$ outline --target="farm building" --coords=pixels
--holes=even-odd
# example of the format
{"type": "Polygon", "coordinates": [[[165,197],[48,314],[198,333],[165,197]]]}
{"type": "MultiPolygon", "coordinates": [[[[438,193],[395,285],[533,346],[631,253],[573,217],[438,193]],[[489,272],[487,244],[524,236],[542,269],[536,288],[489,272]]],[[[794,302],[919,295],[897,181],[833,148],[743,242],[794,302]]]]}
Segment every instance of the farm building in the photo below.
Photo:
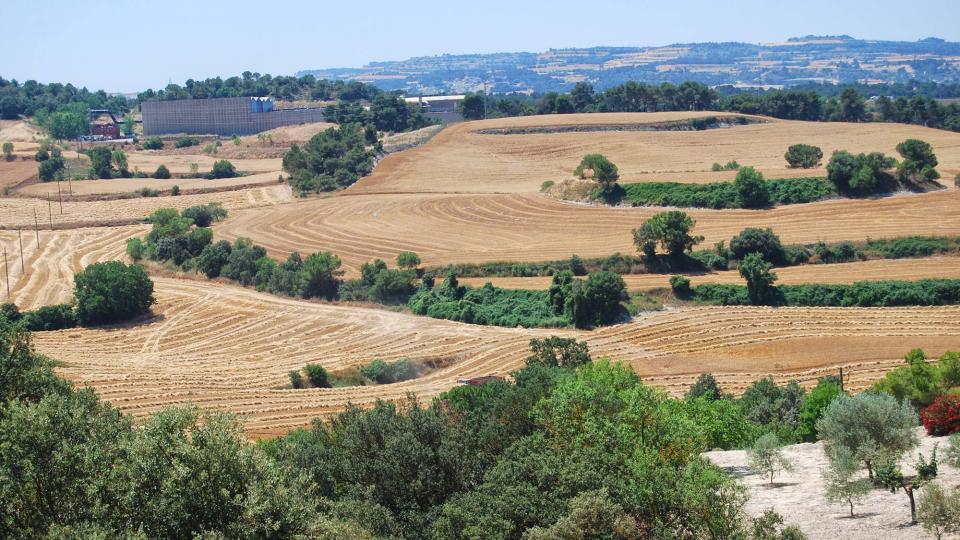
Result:
{"type": "Polygon", "coordinates": [[[90,124],[89,138],[96,140],[106,140],[119,139],[121,136],[121,131],[119,123],[112,111],[105,109],[88,109],[90,124]]]}
{"type": "Polygon", "coordinates": [[[419,105],[427,117],[440,120],[444,123],[458,122],[463,120],[461,113],[457,111],[458,106],[464,99],[465,95],[444,95],[440,96],[427,96],[409,97],[405,98],[405,102],[419,105]]]}
{"type": "Polygon", "coordinates": [[[146,136],[177,133],[218,135],[225,136],[253,134],[283,126],[324,121],[324,114],[322,108],[303,108],[275,109],[273,99],[268,97],[236,97],[234,98],[192,99],[164,101],[146,101],[141,104],[143,131],[146,136]]]}

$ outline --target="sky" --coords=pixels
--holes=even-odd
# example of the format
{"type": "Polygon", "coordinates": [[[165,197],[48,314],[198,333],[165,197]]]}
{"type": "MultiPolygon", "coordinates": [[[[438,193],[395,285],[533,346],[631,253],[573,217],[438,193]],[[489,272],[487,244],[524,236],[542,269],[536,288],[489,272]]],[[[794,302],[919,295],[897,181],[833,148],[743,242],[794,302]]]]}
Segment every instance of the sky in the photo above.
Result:
{"type": "Polygon", "coordinates": [[[135,92],[192,79],[236,75],[248,71],[289,76],[302,69],[361,66],[371,61],[400,60],[415,56],[514,51],[538,52],[553,48],[601,46],[651,46],[703,41],[778,42],[794,36],[846,34],[862,39],[915,40],[932,36],[960,42],[956,0],[807,0],[787,3],[770,0],[661,0],[656,2],[615,0],[475,1],[326,1],[166,0],[154,1],[0,0],[0,51],[0,76],[7,79],[65,82],[113,92],[135,92]]]}

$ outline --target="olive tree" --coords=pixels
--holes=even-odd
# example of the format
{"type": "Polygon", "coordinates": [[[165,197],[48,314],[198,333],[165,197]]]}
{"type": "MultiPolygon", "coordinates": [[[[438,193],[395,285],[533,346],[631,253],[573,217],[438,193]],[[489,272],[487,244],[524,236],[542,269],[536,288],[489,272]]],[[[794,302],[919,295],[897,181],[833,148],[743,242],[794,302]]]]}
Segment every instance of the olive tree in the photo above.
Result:
{"type": "Polygon", "coordinates": [[[782,471],[792,472],[793,468],[792,464],[783,454],[780,442],[776,435],[772,433],[767,433],[758,438],[753,445],[747,452],[749,460],[749,467],[756,473],[769,475],[770,484],[773,484],[774,475],[782,471]]]}
{"type": "Polygon", "coordinates": [[[820,439],[824,441],[827,454],[831,456],[845,450],[866,467],[870,478],[873,479],[875,463],[885,455],[897,460],[919,443],[914,429],[918,424],[917,414],[908,402],[899,402],[892,396],[885,394],[860,394],[853,397],[841,394],[832,401],[816,425],[820,439]]]}
{"type": "Polygon", "coordinates": [[[870,491],[872,487],[869,478],[854,478],[860,470],[859,462],[848,449],[841,447],[835,451],[832,455],[828,455],[829,461],[828,468],[821,472],[826,487],[825,494],[826,500],[831,503],[841,503],[849,505],[850,516],[854,517],[854,503],[861,501],[870,491]]]}

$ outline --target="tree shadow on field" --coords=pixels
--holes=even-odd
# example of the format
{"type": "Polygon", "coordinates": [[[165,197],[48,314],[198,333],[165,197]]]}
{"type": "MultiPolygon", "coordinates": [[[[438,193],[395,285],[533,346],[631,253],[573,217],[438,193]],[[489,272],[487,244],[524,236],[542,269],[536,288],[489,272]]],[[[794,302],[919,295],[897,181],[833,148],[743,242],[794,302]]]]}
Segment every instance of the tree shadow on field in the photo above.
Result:
{"type": "Polygon", "coordinates": [[[105,325],[92,326],[87,328],[109,332],[127,330],[163,322],[167,319],[166,315],[151,312],[127,321],[105,325]]]}
{"type": "Polygon", "coordinates": [[[748,466],[726,466],[721,468],[722,470],[732,477],[741,478],[754,474],[748,466]]]}
{"type": "Polygon", "coordinates": [[[834,519],[839,520],[856,520],[860,519],[873,517],[881,515],[880,513],[876,512],[869,512],[865,513],[855,513],[852,517],[848,513],[843,515],[835,516],[834,519]]]}
{"type": "Polygon", "coordinates": [[[796,486],[800,484],[799,482],[775,482],[773,483],[765,482],[757,487],[762,487],[768,489],[778,489],[791,486],[796,486]]]}

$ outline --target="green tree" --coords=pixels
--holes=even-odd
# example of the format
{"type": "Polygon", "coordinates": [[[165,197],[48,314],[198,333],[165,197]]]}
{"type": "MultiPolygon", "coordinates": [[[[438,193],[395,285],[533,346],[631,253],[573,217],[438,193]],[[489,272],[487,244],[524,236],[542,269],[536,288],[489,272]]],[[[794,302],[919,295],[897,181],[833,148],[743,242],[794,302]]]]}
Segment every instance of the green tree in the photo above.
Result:
{"type": "Polygon", "coordinates": [[[781,445],[776,435],[772,433],[768,433],[759,437],[747,452],[749,460],[749,466],[755,473],[769,475],[770,484],[773,484],[774,475],[782,471],[792,472],[793,468],[792,464],[783,454],[781,445]]]}
{"type": "Polygon", "coordinates": [[[724,395],[714,375],[710,373],[702,373],[690,388],[685,397],[689,399],[703,398],[712,401],[722,399],[724,395]]]}
{"type": "Polygon", "coordinates": [[[703,240],[703,236],[694,236],[690,234],[696,223],[691,217],[684,212],[678,210],[674,210],[655,214],[638,228],[633,230],[634,242],[639,251],[645,255],[648,260],[653,260],[658,245],[673,257],[678,257],[691,250],[693,246],[703,240]]]}
{"type": "Polygon", "coordinates": [[[896,149],[903,159],[897,167],[897,175],[900,180],[913,182],[934,180],[940,177],[939,173],[934,168],[939,164],[930,144],[924,141],[913,139],[907,139],[897,145],[896,149]]]}
{"type": "Polygon", "coordinates": [[[478,120],[485,117],[485,112],[484,95],[472,93],[466,95],[463,100],[459,105],[460,111],[465,120],[478,120]]]}
{"type": "Polygon", "coordinates": [[[788,164],[792,168],[814,168],[820,165],[823,155],[822,151],[820,147],[806,144],[796,144],[790,146],[784,156],[788,164]]]}
{"type": "Polygon", "coordinates": [[[829,459],[828,469],[821,471],[825,486],[825,499],[831,503],[844,503],[849,505],[850,516],[854,518],[854,504],[860,501],[870,492],[872,485],[868,478],[854,478],[860,470],[860,464],[848,449],[840,446],[836,451],[828,455],[829,459]]]}
{"type": "Polygon", "coordinates": [[[760,253],[754,252],[745,256],[738,266],[739,273],[746,281],[748,295],[752,305],[761,305],[769,303],[774,300],[776,289],[773,285],[777,278],[776,273],[772,271],[773,265],[765,260],[760,253]]]}
{"type": "Polygon", "coordinates": [[[841,91],[840,100],[840,113],[842,121],[853,122],[859,122],[865,119],[866,115],[866,109],[865,102],[863,98],[856,89],[849,87],[841,91]]]}
{"type": "Polygon", "coordinates": [[[611,499],[606,489],[583,492],[569,501],[569,512],[549,527],[534,527],[525,532],[523,536],[524,540],[585,540],[589,539],[604,540],[632,540],[642,538],[637,523],[626,514],[621,506],[611,499]]]}
{"type": "Polygon", "coordinates": [[[928,362],[922,349],[913,349],[905,357],[906,366],[899,367],[886,373],[883,378],[874,385],[874,389],[894,396],[899,400],[907,400],[918,408],[930,405],[936,397],[943,393],[945,389],[942,384],[941,368],[951,369],[949,358],[944,366],[936,366],[928,362]]]}
{"type": "Polygon", "coordinates": [[[573,338],[563,338],[551,335],[549,338],[531,339],[529,344],[532,353],[526,360],[526,365],[542,365],[550,367],[575,368],[592,361],[587,343],[573,338]]]}
{"type": "Polygon", "coordinates": [[[44,127],[45,127],[49,135],[59,141],[66,139],[70,140],[75,139],[88,132],[89,126],[87,115],[77,111],[63,110],[50,114],[44,127]]]}
{"type": "Polygon", "coordinates": [[[570,94],[571,99],[576,112],[586,112],[590,111],[594,104],[596,99],[593,85],[587,82],[581,81],[576,83],[570,94]]]}
{"type": "Polygon", "coordinates": [[[61,156],[55,156],[43,161],[39,162],[38,172],[40,180],[46,182],[61,178],[62,178],[66,166],[65,161],[61,156]]]}
{"type": "Polygon", "coordinates": [[[113,169],[112,165],[113,159],[112,153],[108,147],[98,146],[88,150],[91,165],[90,169],[91,173],[91,177],[95,178],[108,179],[113,177],[113,169]]]}
{"type": "Polygon", "coordinates": [[[2,150],[4,157],[5,161],[11,161],[13,158],[13,154],[12,154],[14,147],[13,143],[8,141],[2,144],[2,150]]]}
{"type": "Polygon", "coordinates": [[[413,269],[417,267],[421,264],[421,259],[416,253],[409,251],[404,251],[397,255],[396,260],[397,266],[404,269],[413,269]]]}
{"type": "Polygon", "coordinates": [[[914,428],[918,425],[917,414],[907,402],[902,403],[892,396],[884,394],[864,394],[851,397],[841,394],[832,401],[816,425],[818,432],[828,456],[846,450],[859,462],[866,466],[870,478],[874,478],[874,466],[884,455],[896,459],[917,445],[918,441],[914,428]]]}
{"type": "Polygon", "coordinates": [[[338,289],[341,282],[340,277],[344,274],[340,268],[342,263],[339,257],[330,252],[320,252],[309,255],[303,262],[300,272],[305,284],[304,297],[320,297],[330,300],[336,298],[338,289]]]}
{"type": "Polygon", "coordinates": [[[112,150],[111,159],[115,167],[118,171],[118,175],[122,178],[126,178],[130,177],[130,173],[128,169],[128,162],[126,154],[120,149],[112,150]]]}
{"type": "Polygon", "coordinates": [[[799,435],[806,441],[811,442],[817,440],[817,432],[816,425],[826,409],[835,398],[843,393],[838,380],[832,377],[824,377],[819,380],[817,385],[804,397],[800,412],[799,435]]]}
{"type": "Polygon", "coordinates": [[[292,370],[288,372],[288,376],[291,384],[291,387],[295,389],[301,389],[305,387],[303,376],[299,370],[292,370]]]}
{"type": "Polygon", "coordinates": [[[742,206],[746,208],[759,208],[769,206],[771,201],[769,192],[762,174],[751,167],[741,167],[737,174],[734,183],[735,188],[742,206]]]}
{"type": "Polygon", "coordinates": [[[922,488],[917,509],[917,519],[924,529],[928,531],[938,540],[946,534],[955,534],[960,533],[960,490],[953,488],[948,494],[939,483],[930,483],[922,488]]]}
{"type": "Polygon", "coordinates": [[[785,262],[785,251],[780,239],[770,227],[765,229],[749,227],[744,229],[737,235],[731,238],[729,251],[735,259],[744,259],[749,253],[759,253],[765,261],[775,264],[781,264],[785,262]]]}
{"type": "Polygon", "coordinates": [[[149,312],[150,307],[155,301],[153,294],[153,283],[141,266],[135,264],[127,265],[118,261],[110,261],[101,263],[93,263],[75,275],[74,296],[78,321],[81,325],[88,326],[121,322],[149,312]]]}
{"type": "Polygon", "coordinates": [[[609,186],[617,182],[619,175],[617,166],[604,156],[600,154],[588,154],[582,158],[581,162],[574,171],[574,175],[581,178],[585,178],[588,176],[587,171],[591,171],[590,177],[597,182],[604,186],[609,186]]]}

